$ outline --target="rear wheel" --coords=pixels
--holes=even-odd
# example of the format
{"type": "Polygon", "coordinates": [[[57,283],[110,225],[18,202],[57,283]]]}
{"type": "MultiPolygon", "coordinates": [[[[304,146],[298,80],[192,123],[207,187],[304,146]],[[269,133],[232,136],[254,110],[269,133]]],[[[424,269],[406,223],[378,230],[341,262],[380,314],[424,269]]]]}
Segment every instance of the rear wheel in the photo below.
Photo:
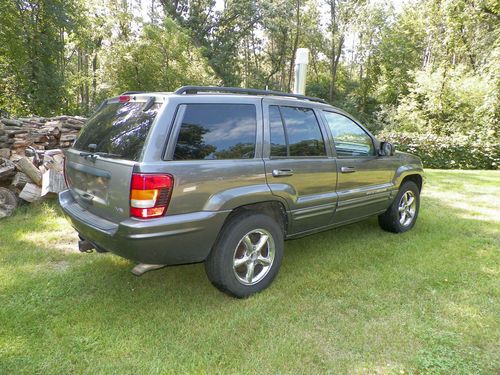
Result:
{"type": "Polygon", "coordinates": [[[277,222],[267,215],[258,213],[245,213],[234,217],[225,225],[217,242],[205,262],[205,270],[210,281],[218,288],[226,293],[239,298],[244,298],[254,293],[259,292],[269,286],[279,271],[283,256],[284,238],[282,228],[277,222]]]}
{"type": "Polygon", "coordinates": [[[391,206],[387,210],[387,211],[378,217],[379,223],[382,229],[395,233],[400,233],[408,231],[414,226],[418,216],[420,203],[420,193],[416,184],[412,181],[406,181],[401,186],[397,196],[391,206]]]}

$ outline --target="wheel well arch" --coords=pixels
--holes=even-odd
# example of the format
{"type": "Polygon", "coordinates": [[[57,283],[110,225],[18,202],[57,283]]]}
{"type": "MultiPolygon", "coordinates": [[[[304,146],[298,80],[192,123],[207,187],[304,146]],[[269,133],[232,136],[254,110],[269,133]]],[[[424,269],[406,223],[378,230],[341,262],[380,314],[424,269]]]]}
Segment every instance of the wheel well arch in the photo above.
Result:
{"type": "Polygon", "coordinates": [[[271,217],[279,223],[282,228],[285,237],[287,232],[288,226],[288,219],[287,212],[282,202],[276,201],[265,201],[263,202],[255,203],[244,205],[234,208],[225,220],[223,226],[230,220],[234,217],[243,213],[253,212],[266,214],[271,217]]]}
{"type": "Polygon", "coordinates": [[[406,176],[405,176],[401,182],[401,184],[402,184],[407,181],[411,181],[415,183],[417,186],[419,190],[419,192],[422,190],[423,180],[422,176],[419,174],[411,174],[406,176]]]}

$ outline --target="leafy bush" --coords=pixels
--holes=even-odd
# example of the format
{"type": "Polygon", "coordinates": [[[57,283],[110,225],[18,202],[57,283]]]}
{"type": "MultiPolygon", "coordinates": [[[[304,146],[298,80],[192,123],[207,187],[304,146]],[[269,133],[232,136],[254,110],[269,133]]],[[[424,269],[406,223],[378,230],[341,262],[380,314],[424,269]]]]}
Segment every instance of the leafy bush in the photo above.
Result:
{"type": "Polygon", "coordinates": [[[451,136],[440,136],[433,134],[401,133],[380,133],[377,138],[394,143],[397,150],[411,153],[419,156],[422,160],[424,167],[430,168],[451,169],[498,169],[500,165],[500,148],[493,138],[481,138],[461,135],[451,136]]]}
{"type": "Polygon", "coordinates": [[[397,108],[383,108],[381,115],[389,125],[385,128],[396,132],[400,131],[422,133],[430,132],[437,135],[467,134],[469,132],[483,132],[488,129],[496,133],[499,129],[498,119],[500,103],[497,90],[498,78],[493,72],[483,74],[466,72],[462,65],[454,69],[421,70],[415,73],[415,83],[411,85],[409,94],[402,99],[397,108]]]}

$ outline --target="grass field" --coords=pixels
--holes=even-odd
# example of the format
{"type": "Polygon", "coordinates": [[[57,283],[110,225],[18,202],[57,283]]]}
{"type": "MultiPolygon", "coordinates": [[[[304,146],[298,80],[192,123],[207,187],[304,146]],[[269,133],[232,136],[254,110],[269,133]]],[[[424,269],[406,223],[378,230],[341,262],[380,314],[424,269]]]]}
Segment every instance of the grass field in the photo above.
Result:
{"type": "Polygon", "coordinates": [[[36,207],[21,208],[15,216],[0,222],[0,374],[55,374],[83,373],[94,374],[224,373],[365,374],[491,374],[500,372],[500,277],[500,173],[493,171],[428,171],[419,220],[411,232],[401,235],[386,233],[379,229],[376,218],[286,243],[284,260],[280,274],[269,289],[246,300],[237,300],[220,293],[207,281],[202,264],[164,268],[137,278],[131,275],[132,262],[107,254],[81,254],[75,252],[76,236],[55,204],[41,204],[36,207]]]}

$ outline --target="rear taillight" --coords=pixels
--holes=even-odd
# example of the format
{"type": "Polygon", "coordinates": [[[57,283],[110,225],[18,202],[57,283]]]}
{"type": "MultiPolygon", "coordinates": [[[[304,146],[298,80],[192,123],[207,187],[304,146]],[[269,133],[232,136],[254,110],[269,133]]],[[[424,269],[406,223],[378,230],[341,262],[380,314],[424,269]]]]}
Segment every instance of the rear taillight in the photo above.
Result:
{"type": "Polygon", "coordinates": [[[121,103],[125,103],[130,101],[131,97],[127,95],[121,95],[123,96],[119,96],[119,102],[121,103]]]}
{"type": "Polygon", "coordinates": [[[145,174],[135,173],[132,175],[130,199],[130,216],[138,218],[152,218],[164,215],[168,206],[173,186],[173,176],[166,174],[145,174]]]}

